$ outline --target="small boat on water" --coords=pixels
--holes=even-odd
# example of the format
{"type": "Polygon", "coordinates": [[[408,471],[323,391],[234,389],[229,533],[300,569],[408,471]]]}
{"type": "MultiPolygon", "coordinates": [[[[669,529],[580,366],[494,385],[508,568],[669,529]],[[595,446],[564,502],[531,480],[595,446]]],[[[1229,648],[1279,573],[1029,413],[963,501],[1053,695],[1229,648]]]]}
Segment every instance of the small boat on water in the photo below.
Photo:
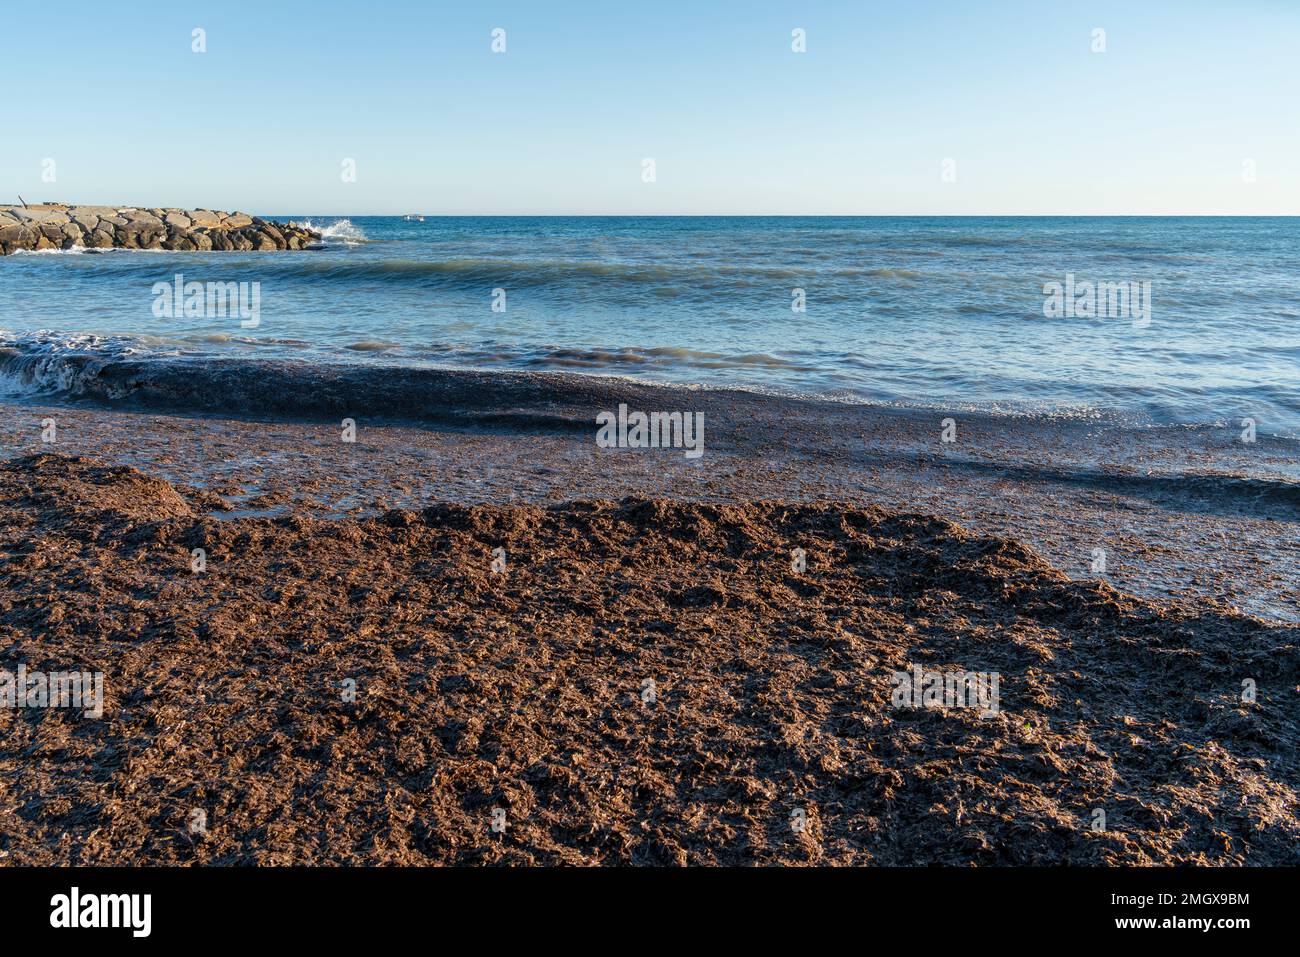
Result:
{"type": "Polygon", "coordinates": [[[422,215],[418,214],[408,214],[403,218],[407,221],[424,222],[426,218],[422,215]]]}

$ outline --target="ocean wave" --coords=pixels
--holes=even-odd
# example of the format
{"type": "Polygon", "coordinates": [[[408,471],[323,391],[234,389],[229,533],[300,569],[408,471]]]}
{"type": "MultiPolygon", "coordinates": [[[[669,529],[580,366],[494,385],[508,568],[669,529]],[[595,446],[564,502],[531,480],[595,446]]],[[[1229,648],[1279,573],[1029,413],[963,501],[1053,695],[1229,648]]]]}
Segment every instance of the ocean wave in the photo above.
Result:
{"type": "MultiPolygon", "coordinates": [[[[309,286],[346,288],[367,283],[453,291],[504,288],[511,291],[526,289],[590,294],[696,298],[723,292],[778,292],[785,297],[797,285],[816,289],[819,302],[829,302],[850,294],[865,295],[867,284],[895,283],[902,289],[944,278],[905,268],[856,266],[804,268],[674,261],[656,262],[616,262],[580,259],[521,259],[478,257],[431,259],[295,255],[255,261],[216,261],[227,270],[282,282],[300,282],[309,286]]],[[[114,264],[114,279],[156,278],[156,265],[143,262],[114,264]]],[[[345,245],[368,241],[346,239],[345,245]]]]}
{"type": "Polygon", "coordinates": [[[18,256],[78,255],[84,254],[88,251],[85,247],[77,246],[73,246],[67,249],[57,248],[41,249],[37,250],[19,249],[15,250],[11,255],[18,256]]]}
{"type": "Polygon", "coordinates": [[[360,245],[370,242],[364,232],[346,217],[328,225],[315,223],[309,219],[297,224],[303,227],[319,233],[326,244],[360,245]]]}
{"type": "MultiPolygon", "coordinates": [[[[452,347],[419,351],[420,364],[376,361],[368,357],[390,348],[389,343],[361,341],[350,347],[368,355],[351,360],[307,354],[304,358],[217,355],[184,344],[204,339],[196,336],[181,342],[146,336],[105,336],[42,331],[18,336],[0,332],[0,393],[10,398],[98,400],[167,410],[314,417],[366,410],[367,414],[400,418],[441,419],[454,409],[474,408],[476,417],[524,404],[571,401],[612,388],[700,389],[700,384],[649,380],[616,374],[620,368],[635,373],[681,369],[802,369],[798,361],[760,353],[731,354],[676,347],[598,349],[561,346],[523,351],[505,345],[474,350],[452,347]]],[[[836,401],[834,397],[747,386],[736,391],[773,397],[836,401]]],[[[836,403],[864,404],[863,399],[843,396],[836,403]]],[[[220,345],[231,345],[237,337],[224,337],[220,345]]]]}
{"type": "Polygon", "coordinates": [[[567,416],[545,408],[580,393],[560,373],[487,372],[359,363],[219,357],[148,347],[126,337],[87,336],[59,337],[45,336],[20,344],[0,335],[0,396],[47,401],[54,398],[168,412],[317,420],[363,415],[367,418],[471,425],[590,430],[593,418],[584,414],[567,416]]]}
{"type": "Polygon", "coordinates": [[[763,353],[733,354],[673,347],[603,349],[554,347],[543,351],[536,350],[519,363],[525,366],[539,368],[617,368],[621,366],[711,369],[780,368],[792,371],[817,371],[814,366],[763,353]]]}
{"type": "MultiPolygon", "coordinates": [[[[959,400],[960,389],[944,402],[891,390],[833,387],[812,362],[797,355],[722,352],[675,347],[630,348],[534,347],[526,349],[508,344],[412,348],[382,340],[358,340],[328,353],[300,340],[269,341],[231,336],[212,344],[210,337],[190,336],[177,341],[154,336],[108,336],[43,332],[17,335],[0,331],[0,395],[10,399],[88,400],[141,406],[162,410],[314,418],[358,413],[419,420],[464,419],[468,407],[476,423],[503,410],[548,401],[572,403],[577,396],[597,394],[616,382],[627,388],[710,389],[877,408],[938,409],[963,414],[1048,421],[1094,421],[1143,428],[1156,424],[1188,424],[1168,415],[1134,416],[1106,403],[1050,403],[1044,398],[1013,403],[959,400]],[[824,387],[811,390],[770,384],[772,373],[794,372],[784,382],[822,382],[824,387]],[[293,344],[295,352],[279,353],[273,345],[293,344]],[[231,356],[229,346],[250,350],[231,356]]],[[[1279,428],[1268,433],[1282,439],[1291,433],[1279,428]]]]}
{"type": "Polygon", "coordinates": [[[798,276],[797,272],[787,269],[731,267],[727,268],[619,263],[589,260],[531,260],[480,258],[452,258],[442,260],[396,259],[349,261],[303,261],[294,263],[289,271],[319,281],[346,284],[360,280],[383,279],[398,282],[407,281],[454,288],[503,286],[514,289],[554,285],[611,284],[651,287],[667,282],[697,280],[701,285],[759,277],[786,279],[798,276]]]}
{"type": "MultiPolygon", "coordinates": [[[[116,363],[127,362],[146,356],[157,360],[168,355],[160,340],[149,337],[103,336],[91,334],[62,334],[42,330],[18,337],[0,334],[0,395],[8,397],[57,395],[76,396],[86,393],[87,385],[106,368],[116,363]]],[[[104,396],[111,399],[120,398],[124,392],[106,390],[104,396]]]]}
{"type": "MultiPolygon", "coordinates": [[[[575,302],[638,307],[717,303],[719,296],[738,303],[787,300],[794,288],[805,288],[820,306],[833,306],[898,294],[911,295],[919,287],[951,282],[945,273],[924,272],[886,261],[797,265],[716,258],[706,261],[678,255],[615,260],[541,255],[513,256],[507,251],[497,256],[452,253],[435,258],[426,251],[401,253],[386,242],[377,246],[347,219],[334,222],[297,221],[322,232],[324,251],[273,257],[215,256],[184,259],[185,271],[219,276],[223,281],[248,279],[295,296],[322,292],[343,295],[359,289],[370,295],[384,288],[399,294],[425,292],[483,295],[496,288],[533,294],[570,306],[575,302]]],[[[158,270],[172,268],[172,261],[161,262],[154,257],[116,256],[79,261],[79,271],[52,277],[52,281],[126,285],[135,280],[151,284],[167,277],[158,270]]]]}
{"type": "Polygon", "coordinates": [[[900,279],[912,281],[918,281],[926,278],[925,274],[917,271],[903,268],[872,268],[865,270],[864,274],[869,277],[878,278],[900,279]]]}
{"type": "MultiPolygon", "coordinates": [[[[526,354],[510,346],[468,353],[462,349],[430,350],[428,356],[455,364],[434,365],[403,349],[390,353],[383,342],[357,342],[358,352],[341,347],[331,359],[305,349],[301,359],[259,350],[233,356],[154,337],[41,334],[17,336],[0,332],[0,397],[9,402],[83,404],[177,414],[296,421],[337,421],[350,417],[376,422],[429,423],[461,428],[583,433],[591,430],[595,414],[624,402],[639,408],[709,408],[718,421],[743,419],[752,412],[783,417],[790,413],[782,403],[856,409],[851,415],[922,416],[927,422],[955,414],[963,421],[1016,421],[1015,429],[1055,429],[1072,425],[1137,431],[1170,426],[1199,429],[1195,443],[1209,455],[1222,454],[1225,424],[1235,437],[1236,421],[1193,425],[1084,403],[940,401],[894,393],[784,388],[770,385],[769,367],[797,368],[796,359],[762,354],[733,354],[669,347],[642,349],[586,349],[555,347],[526,354]],[[690,370],[735,369],[741,380],[722,385],[716,372],[691,374],[690,370]]],[[[1300,482],[1279,480],[1276,484],[1244,484],[1227,474],[1219,484],[1226,494],[1259,495],[1300,506],[1300,482]]],[[[1296,436],[1260,429],[1260,442],[1291,442],[1296,436]]],[[[809,381],[802,372],[790,381],[809,381]]]]}

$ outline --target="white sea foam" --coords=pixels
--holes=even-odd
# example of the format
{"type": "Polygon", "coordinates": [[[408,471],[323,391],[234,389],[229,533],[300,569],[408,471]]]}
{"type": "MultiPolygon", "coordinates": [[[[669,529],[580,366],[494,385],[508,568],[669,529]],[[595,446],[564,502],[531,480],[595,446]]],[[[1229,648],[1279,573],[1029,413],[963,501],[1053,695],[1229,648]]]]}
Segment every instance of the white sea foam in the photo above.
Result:
{"type": "Polygon", "coordinates": [[[85,247],[74,246],[68,249],[53,248],[36,250],[17,249],[11,254],[15,256],[60,255],[83,254],[86,252],[85,247]]]}
{"type": "Polygon", "coordinates": [[[358,245],[369,241],[360,228],[355,225],[348,219],[344,218],[328,225],[318,225],[309,220],[299,223],[303,227],[319,233],[326,242],[341,243],[347,245],[358,245]]]}
{"type": "Polygon", "coordinates": [[[102,336],[90,333],[61,333],[49,330],[38,330],[32,333],[14,334],[0,329],[0,395],[9,398],[30,395],[46,395],[60,393],[79,394],[86,383],[92,380],[107,363],[118,361],[172,357],[179,354],[175,348],[169,348],[167,340],[154,336],[102,336]]]}

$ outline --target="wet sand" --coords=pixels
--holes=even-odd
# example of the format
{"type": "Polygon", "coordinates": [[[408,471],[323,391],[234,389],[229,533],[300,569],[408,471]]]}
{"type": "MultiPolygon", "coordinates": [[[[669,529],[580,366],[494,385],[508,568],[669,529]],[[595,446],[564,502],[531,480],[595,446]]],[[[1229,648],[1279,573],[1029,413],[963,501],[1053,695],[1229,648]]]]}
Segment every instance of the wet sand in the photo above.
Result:
{"type": "Polygon", "coordinates": [[[6,456],[56,451],[125,464],[218,494],[231,516],[274,515],[298,509],[317,515],[362,515],[393,507],[419,508],[433,502],[514,504],[632,496],[735,503],[775,499],[878,506],[933,514],[985,533],[1017,538],[1073,579],[1105,581],[1125,591],[1153,598],[1185,598],[1279,621],[1300,622],[1300,442],[1263,436],[1245,445],[1234,422],[1216,427],[1137,429],[1117,420],[983,416],[958,410],[921,411],[783,399],[737,391],[666,388],[585,376],[449,373],[357,377],[306,366],[287,379],[282,365],[267,380],[218,365],[189,377],[180,369],[160,378],[155,367],[137,388],[127,363],[95,387],[113,393],[132,387],[134,404],[0,405],[0,439],[6,456]],[[622,402],[634,410],[701,410],[706,421],[704,455],[693,460],[671,450],[599,449],[595,442],[595,415],[622,402]],[[340,441],[345,416],[358,424],[355,443],[340,441]],[[57,443],[41,442],[41,422],[57,422],[57,443]],[[942,420],[952,417],[956,441],[942,442],[942,420]]]}

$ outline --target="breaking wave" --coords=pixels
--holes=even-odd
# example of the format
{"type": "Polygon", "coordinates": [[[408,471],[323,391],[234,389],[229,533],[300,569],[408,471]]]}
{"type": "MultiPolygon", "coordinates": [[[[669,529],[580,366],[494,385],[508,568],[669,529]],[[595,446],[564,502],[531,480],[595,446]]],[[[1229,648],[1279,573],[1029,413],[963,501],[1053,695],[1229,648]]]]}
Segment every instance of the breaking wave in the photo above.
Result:
{"type": "Polygon", "coordinates": [[[348,219],[344,218],[327,225],[314,223],[311,219],[298,223],[302,226],[319,233],[326,244],[333,243],[340,243],[346,245],[360,245],[370,241],[363,231],[348,219]]]}

